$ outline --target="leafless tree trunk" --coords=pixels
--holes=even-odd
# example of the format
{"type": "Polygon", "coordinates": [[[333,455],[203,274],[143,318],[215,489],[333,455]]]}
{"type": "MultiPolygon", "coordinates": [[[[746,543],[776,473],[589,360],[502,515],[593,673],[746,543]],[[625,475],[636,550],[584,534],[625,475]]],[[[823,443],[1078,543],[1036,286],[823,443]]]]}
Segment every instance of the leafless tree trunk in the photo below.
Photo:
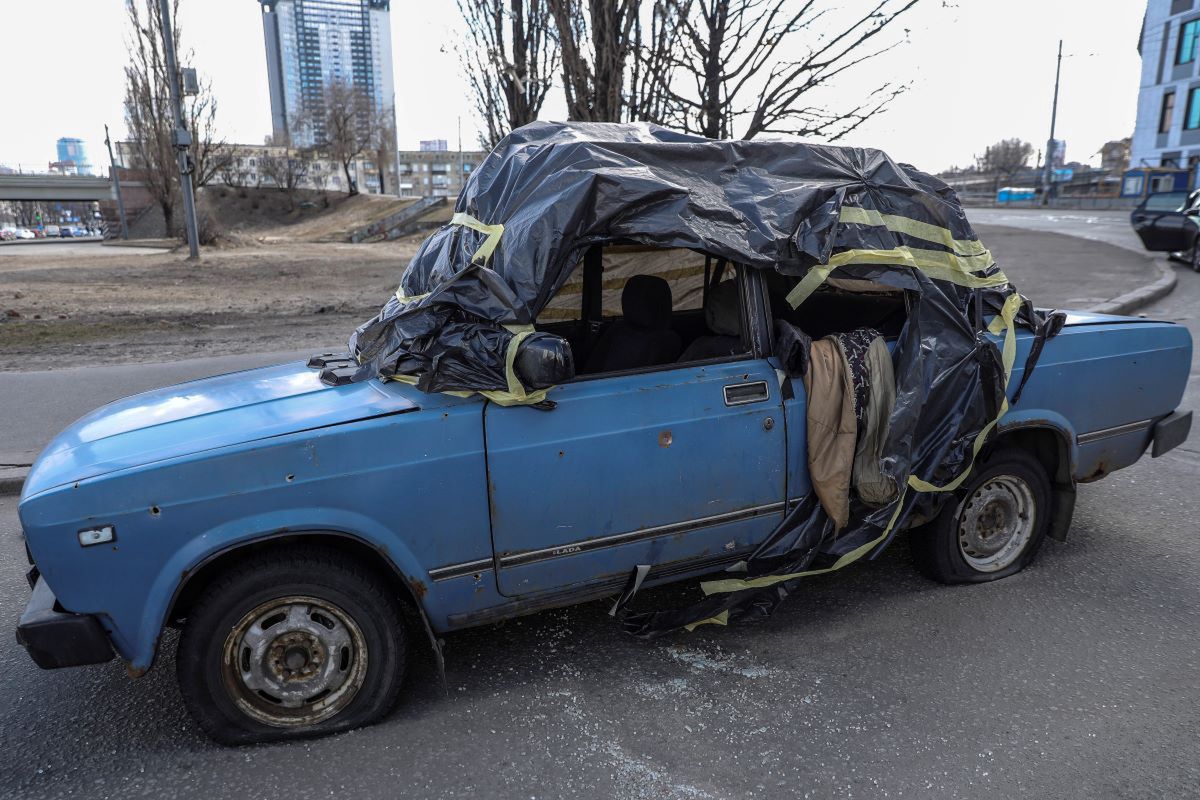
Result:
{"type": "Polygon", "coordinates": [[[1013,138],[1000,141],[986,148],[983,156],[977,159],[977,165],[980,171],[993,174],[993,192],[999,191],[1001,181],[1009,182],[1015,174],[1027,165],[1033,153],[1033,145],[1018,138],[1013,138]]]}
{"type": "Polygon", "coordinates": [[[316,147],[341,164],[351,196],[358,194],[358,187],[350,172],[350,165],[360,156],[371,149],[375,134],[373,129],[378,116],[374,111],[372,101],[362,90],[348,82],[335,80],[325,86],[321,103],[318,107],[300,110],[299,118],[304,126],[310,126],[316,133],[316,147]]]}
{"type": "Polygon", "coordinates": [[[489,150],[510,131],[536,120],[559,66],[558,51],[549,17],[548,0],[458,0],[458,6],[468,28],[460,49],[460,58],[473,93],[476,110],[485,125],[485,131],[480,134],[480,145],[489,150]]]}
{"type": "Polygon", "coordinates": [[[186,121],[192,140],[192,149],[194,165],[193,180],[195,187],[201,187],[207,185],[224,172],[233,157],[231,148],[216,134],[216,123],[217,101],[211,90],[211,81],[203,80],[200,86],[200,93],[194,97],[185,106],[186,121]]]}
{"type": "MultiPolygon", "coordinates": [[[[162,34],[162,18],[158,3],[152,1],[126,0],[126,10],[131,32],[128,43],[129,61],[126,68],[125,116],[136,168],[143,170],[143,184],[161,210],[168,233],[173,230],[174,216],[178,200],[178,167],[171,139],[173,126],[162,34]]],[[[179,53],[180,26],[174,26],[175,47],[179,53]]],[[[172,0],[172,14],[176,20],[179,0],[172,0]]]]}
{"type": "Polygon", "coordinates": [[[373,136],[371,144],[371,151],[378,175],[380,190],[380,194],[387,194],[388,185],[395,182],[389,179],[394,173],[394,168],[397,156],[395,112],[389,105],[380,110],[376,115],[372,127],[373,136]]]}
{"type": "Polygon", "coordinates": [[[641,8],[641,0],[546,0],[556,27],[561,54],[563,83],[569,119],[584,121],[622,121],[627,115],[626,77],[634,43],[633,33],[641,8]]]}
{"type": "Polygon", "coordinates": [[[673,127],[683,127],[678,114],[679,105],[673,98],[671,83],[677,67],[683,60],[682,48],[688,46],[683,37],[683,23],[691,9],[692,0],[655,0],[646,20],[641,13],[636,18],[633,31],[633,55],[630,68],[627,115],[630,119],[656,122],[673,127]]]}
{"type": "Polygon", "coordinates": [[[250,171],[246,162],[249,157],[249,151],[233,146],[227,146],[228,158],[224,159],[219,168],[219,176],[222,182],[229,187],[241,189],[247,187],[250,171]]]}
{"type": "Polygon", "coordinates": [[[266,152],[259,159],[259,171],[272,182],[277,190],[285,193],[288,199],[289,212],[296,210],[295,197],[296,191],[308,176],[311,163],[309,154],[289,148],[278,154],[266,152]]]}
{"type": "MultiPolygon", "coordinates": [[[[174,232],[175,211],[180,200],[178,165],[172,139],[174,126],[163,45],[161,9],[157,0],[126,0],[126,12],[130,30],[127,45],[129,60],[126,66],[125,115],[134,162],[131,166],[144,171],[143,183],[162,212],[167,232],[174,232]]],[[[215,137],[216,102],[209,82],[203,81],[199,95],[191,99],[186,114],[193,141],[191,153],[195,167],[194,180],[197,186],[206,185],[220,170],[224,143],[215,137]]],[[[181,67],[191,61],[191,54],[180,47],[181,27],[177,24],[179,0],[172,0],[173,36],[181,67]]]]}
{"type": "Polygon", "coordinates": [[[660,108],[647,118],[716,139],[739,135],[746,140],[763,133],[781,133],[837,141],[883,110],[905,87],[883,80],[873,91],[843,107],[829,108],[814,98],[814,91],[828,86],[835,77],[897,46],[897,40],[885,41],[882,33],[921,0],[871,0],[868,8],[838,15],[839,10],[817,0],[667,0],[665,9],[657,10],[666,25],[678,25],[680,43],[666,51],[666,62],[651,73],[661,97],[660,108]],[[669,23],[670,14],[679,21],[669,23]]]}

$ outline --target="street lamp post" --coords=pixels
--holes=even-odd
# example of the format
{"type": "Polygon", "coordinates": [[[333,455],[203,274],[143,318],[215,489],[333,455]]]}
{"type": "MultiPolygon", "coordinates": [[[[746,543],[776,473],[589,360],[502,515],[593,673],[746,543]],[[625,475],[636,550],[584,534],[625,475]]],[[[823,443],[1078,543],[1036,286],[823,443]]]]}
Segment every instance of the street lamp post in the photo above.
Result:
{"type": "Polygon", "coordinates": [[[173,144],[177,152],[180,174],[181,191],[183,198],[185,219],[189,249],[189,258],[194,260],[199,258],[197,225],[191,175],[192,170],[188,155],[191,139],[183,118],[180,94],[180,78],[176,60],[176,53],[170,17],[170,0],[160,0],[165,59],[175,126],[172,136],[173,144]]]}
{"type": "Polygon", "coordinates": [[[106,135],[105,142],[110,158],[110,170],[117,201],[119,218],[121,230],[121,237],[124,241],[128,239],[128,234],[126,217],[123,199],[121,192],[119,172],[115,163],[108,126],[105,124],[105,131],[106,135]]]}
{"type": "Polygon", "coordinates": [[[1054,156],[1057,151],[1055,137],[1056,122],[1061,70],[1063,41],[1059,39],[1055,83],[1050,130],[1050,135],[1047,146],[1043,176],[1043,190],[1042,205],[1048,204],[1052,185],[1054,156]]]}

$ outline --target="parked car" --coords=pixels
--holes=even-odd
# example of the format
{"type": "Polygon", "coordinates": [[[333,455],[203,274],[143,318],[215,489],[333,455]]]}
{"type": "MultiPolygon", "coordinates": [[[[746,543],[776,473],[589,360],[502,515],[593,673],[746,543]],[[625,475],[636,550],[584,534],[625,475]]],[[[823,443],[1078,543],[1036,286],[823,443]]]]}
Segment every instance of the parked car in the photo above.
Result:
{"type": "Polygon", "coordinates": [[[21,228],[17,230],[17,239],[28,240],[37,238],[35,232],[26,228],[21,228]]]}
{"type": "MultiPolygon", "coordinates": [[[[658,239],[631,247],[629,230],[607,241],[589,240],[571,281],[551,283],[535,327],[566,347],[550,373],[534,379],[518,348],[500,363],[509,386],[555,385],[532,407],[474,393],[425,391],[403,380],[330,380],[328,358],[248,370],[139,394],[92,411],[52,440],[29,471],[18,509],[30,561],[31,597],[16,634],[39,667],[54,668],[105,662],[118,655],[136,676],[152,667],[166,626],[182,626],[175,667],[185,705],[205,732],[222,742],[235,743],[342,730],[380,719],[397,701],[407,661],[417,645],[451,632],[615,594],[634,573],[648,586],[714,573],[750,556],[815,486],[802,445],[809,433],[806,385],[771,348],[781,322],[818,336],[845,326],[871,328],[892,347],[911,338],[912,298],[901,291],[832,287],[792,306],[801,277],[719,260],[717,268],[701,249],[663,249],[658,239]]],[[[1192,412],[1178,410],[1191,368],[1193,344],[1185,327],[1146,319],[1071,313],[1055,336],[987,323],[963,335],[972,349],[984,335],[1011,355],[1014,374],[1029,373],[1019,404],[1001,407],[985,448],[937,515],[910,536],[919,568],[937,581],[973,583],[1011,576],[1030,563],[1045,537],[1066,538],[1079,482],[1094,481],[1138,461],[1147,449],[1159,456],[1187,439],[1192,412]]],[[[925,222],[885,220],[862,207],[834,209],[862,237],[867,226],[899,225],[914,239],[980,245],[925,222]]],[[[674,194],[733,228],[755,209],[734,215],[718,204],[719,191],[674,194]]],[[[860,183],[862,150],[817,152],[827,176],[839,168],[860,183]]],[[[610,198],[626,173],[664,205],[672,201],[645,169],[603,173],[610,198]]],[[[792,143],[738,143],[737,159],[753,152],[782,165],[792,143]]],[[[776,202],[783,193],[763,189],[764,171],[746,169],[745,180],[757,196],[776,202]]],[[[701,141],[702,165],[719,163],[728,186],[731,159],[701,141]]],[[[938,203],[935,178],[918,175],[910,191],[938,203]]],[[[542,151],[536,160],[555,170],[579,160],[542,151]]],[[[691,139],[671,132],[644,161],[691,139]]],[[[637,148],[641,128],[615,135],[616,147],[637,148]]],[[[538,202],[529,218],[577,212],[538,202]]],[[[917,350],[928,351],[938,332],[916,330],[917,350]]],[[[556,133],[571,143],[599,129],[556,133]]],[[[500,228],[466,220],[490,238],[500,228]]],[[[492,178],[474,176],[464,195],[492,178]]],[[[422,300],[401,294],[387,306],[422,300]]],[[[441,242],[463,241],[443,228],[441,242]]],[[[684,220],[674,206],[662,219],[684,220]]],[[[623,226],[637,217],[611,214],[623,226]]]]}
{"type": "Polygon", "coordinates": [[[62,233],[59,225],[46,225],[43,229],[44,236],[47,238],[61,238],[62,233]]]}
{"type": "Polygon", "coordinates": [[[0,241],[6,241],[15,240],[17,237],[17,229],[10,227],[0,228],[0,241]]]}
{"type": "Polygon", "coordinates": [[[1148,251],[1168,252],[1189,263],[1194,271],[1200,272],[1200,250],[1197,246],[1197,241],[1200,237],[1200,191],[1190,192],[1169,192],[1148,195],[1131,214],[1131,224],[1148,251]]]}

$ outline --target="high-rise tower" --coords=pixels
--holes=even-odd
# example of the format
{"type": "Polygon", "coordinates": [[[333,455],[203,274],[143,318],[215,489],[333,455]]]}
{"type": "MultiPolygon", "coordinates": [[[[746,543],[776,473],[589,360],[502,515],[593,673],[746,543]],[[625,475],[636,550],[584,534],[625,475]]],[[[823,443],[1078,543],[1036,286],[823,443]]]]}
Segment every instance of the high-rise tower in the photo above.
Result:
{"type": "Polygon", "coordinates": [[[296,147],[306,147],[320,142],[324,136],[320,120],[325,86],[336,81],[348,83],[368,97],[376,110],[394,109],[394,93],[389,15],[390,0],[259,0],[262,10],[269,81],[273,136],[277,142],[289,142],[296,147]],[[305,109],[317,113],[301,114],[305,109]]]}

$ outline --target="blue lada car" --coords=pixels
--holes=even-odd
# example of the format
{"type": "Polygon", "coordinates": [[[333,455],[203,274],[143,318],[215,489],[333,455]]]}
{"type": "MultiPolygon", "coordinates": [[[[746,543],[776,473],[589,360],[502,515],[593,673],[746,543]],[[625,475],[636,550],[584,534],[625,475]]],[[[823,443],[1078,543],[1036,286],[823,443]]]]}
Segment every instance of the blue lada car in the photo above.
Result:
{"type": "MultiPolygon", "coordinates": [[[[75,422],[48,445],[29,473],[18,508],[31,563],[32,595],[16,634],[38,665],[50,669],[122,659],[135,676],[152,668],[165,627],[182,627],[175,664],[184,701],[202,728],[221,742],[241,742],[346,729],[376,720],[395,706],[410,653],[454,631],[615,594],[640,564],[646,586],[718,572],[747,557],[814,488],[806,456],[807,392],[771,349],[782,316],[816,338],[838,328],[868,326],[894,347],[910,312],[902,293],[856,293],[827,285],[793,310],[781,301],[794,288],[774,275],[732,264],[716,272],[698,251],[613,247],[592,261],[604,267],[562,283],[534,327],[560,335],[573,352],[543,403],[507,405],[478,393],[424,391],[402,380],[322,380],[322,361],[283,364],[189,382],[119,400],[75,422]]],[[[974,582],[1005,577],[1028,565],[1045,537],[1066,538],[1078,482],[1092,481],[1180,444],[1188,435],[1192,412],[1178,410],[1192,362],[1191,337],[1181,325],[1142,319],[1069,312],[1061,331],[1047,341],[1018,402],[1003,414],[968,475],[934,519],[909,519],[909,538],[921,570],[943,582],[974,582]]],[[[1018,331],[1010,387],[1018,384],[1036,337],[1018,331]]]]}

